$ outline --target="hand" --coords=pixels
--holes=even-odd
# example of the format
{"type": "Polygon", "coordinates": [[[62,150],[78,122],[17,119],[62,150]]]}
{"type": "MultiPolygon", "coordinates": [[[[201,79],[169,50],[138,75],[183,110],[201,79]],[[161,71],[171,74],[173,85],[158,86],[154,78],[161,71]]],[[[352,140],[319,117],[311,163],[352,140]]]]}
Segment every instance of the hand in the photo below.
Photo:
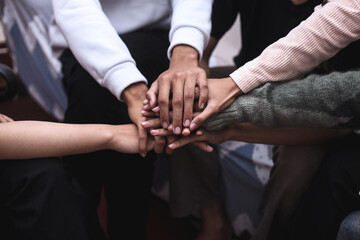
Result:
{"type": "Polygon", "coordinates": [[[200,86],[199,108],[203,109],[207,100],[208,91],[205,71],[199,67],[197,61],[198,53],[191,47],[183,45],[177,45],[174,49],[169,69],[160,75],[158,79],[154,82],[147,93],[147,99],[149,103],[147,110],[155,108],[158,104],[160,112],[160,119],[163,127],[168,128],[170,124],[169,109],[170,98],[172,98],[173,124],[174,133],[178,135],[181,134],[182,127],[189,127],[192,118],[194,99],[195,87],[200,86]]]}
{"type": "Polygon", "coordinates": [[[212,152],[214,148],[209,145],[210,144],[218,144],[226,141],[227,139],[223,131],[214,131],[212,132],[208,131],[204,131],[202,135],[194,134],[187,136],[183,136],[174,141],[170,142],[168,146],[169,149],[174,150],[178,148],[182,147],[188,144],[192,144],[207,152],[212,152]]]}
{"type": "Polygon", "coordinates": [[[11,122],[15,121],[14,120],[6,116],[7,115],[0,114],[0,123],[11,122]]]}
{"type": "MultiPolygon", "coordinates": [[[[107,148],[110,149],[120,152],[125,153],[138,153],[139,151],[139,144],[138,129],[136,125],[134,124],[126,124],[122,125],[108,125],[111,135],[112,136],[107,148]]],[[[155,148],[155,141],[153,137],[148,137],[147,140],[146,151],[149,151],[155,148]]]]}
{"type": "MultiPolygon", "coordinates": [[[[141,123],[142,127],[146,129],[160,128],[161,127],[160,120],[156,115],[152,115],[150,116],[154,118],[148,118],[147,121],[141,123]]],[[[166,140],[165,136],[154,136],[155,145],[154,146],[154,151],[159,154],[163,152],[166,146],[166,140]]],[[[150,114],[153,112],[149,112],[150,114]]]]}
{"type": "Polygon", "coordinates": [[[141,123],[147,119],[141,114],[143,105],[143,101],[144,101],[146,97],[147,87],[144,83],[135,83],[126,88],[123,92],[123,98],[128,107],[128,113],[130,118],[136,125],[138,129],[139,147],[139,152],[142,157],[145,157],[147,152],[147,130],[142,127],[141,123]]]}
{"type": "Polygon", "coordinates": [[[199,127],[199,126],[203,126],[208,118],[229,106],[234,100],[236,96],[242,93],[242,92],[235,83],[229,76],[228,78],[216,79],[208,79],[209,96],[207,105],[203,112],[201,113],[193,119],[190,126],[190,130],[193,131],[199,127]]]}
{"type": "Polygon", "coordinates": [[[204,57],[199,63],[199,67],[202,67],[200,68],[204,69],[205,72],[208,77],[210,74],[210,69],[208,59],[204,59],[204,57]]]}

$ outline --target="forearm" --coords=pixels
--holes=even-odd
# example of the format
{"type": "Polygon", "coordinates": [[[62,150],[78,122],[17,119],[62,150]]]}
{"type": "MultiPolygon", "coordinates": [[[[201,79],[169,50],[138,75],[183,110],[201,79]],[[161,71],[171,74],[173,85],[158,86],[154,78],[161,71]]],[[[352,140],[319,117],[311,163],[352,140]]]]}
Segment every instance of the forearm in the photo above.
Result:
{"type": "MultiPolygon", "coordinates": [[[[108,125],[92,124],[81,125],[75,124],[65,124],[48,122],[30,121],[17,121],[19,122],[0,123],[0,159],[25,159],[67,155],[85,153],[99,150],[112,148],[113,138],[113,126],[108,125]]],[[[117,134],[126,133],[126,124],[117,130],[117,134]]],[[[119,145],[123,145],[125,150],[126,138],[122,144],[118,143],[119,145]]]]}
{"type": "Polygon", "coordinates": [[[320,8],[287,35],[265,49],[261,55],[243,66],[230,75],[237,84],[238,87],[245,93],[266,82],[271,81],[276,81],[293,79],[301,76],[307,73],[324,61],[330,58],[343,48],[360,37],[360,27],[358,23],[360,20],[360,3],[355,0],[334,0],[328,2],[324,7],[320,8]]]}
{"type": "Polygon", "coordinates": [[[273,128],[280,127],[315,127],[338,128],[350,128],[355,129],[360,128],[360,109],[357,103],[360,97],[360,71],[349,71],[344,73],[336,72],[326,75],[310,75],[304,79],[277,83],[268,83],[236,98],[234,102],[227,108],[218,114],[211,117],[207,122],[207,128],[211,130],[220,129],[232,123],[248,122],[261,127],[273,128]]]}
{"type": "Polygon", "coordinates": [[[120,38],[117,32],[111,24],[108,18],[102,10],[99,1],[95,0],[80,0],[76,1],[64,0],[53,0],[54,17],[58,26],[66,40],[73,54],[79,62],[100,85],[109,89],[116,98],[120,99],[123,90],[130,85],[137,82],[142,82],[147,83],[145,78],[136,67],[135,62],[125,44],[120,38]]]}
{"type": "Polygon", "coordinates": [[[279,128],[273,129],[256,127],[256,126],[249,124],[238,124],[227,129],[224,134],[226,135],[227,140],[232,140],[253,143],[269,144],[280,145],[300,145],[323,144],[328,143],[342,138],[346,134],[350,132],[350,130],[323,129],[315,128],[279,128]]]}

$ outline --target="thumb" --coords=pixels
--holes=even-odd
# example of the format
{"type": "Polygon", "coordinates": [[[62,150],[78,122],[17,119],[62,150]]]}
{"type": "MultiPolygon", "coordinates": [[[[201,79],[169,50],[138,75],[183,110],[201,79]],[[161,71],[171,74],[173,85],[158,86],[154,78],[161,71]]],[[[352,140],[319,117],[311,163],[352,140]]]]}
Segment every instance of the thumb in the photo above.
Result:
{"type": "Polygon", "coordinates": [[[157,105],[157,96],[159,92],[159,90],[158,81],[155,81],[151,86],[149,90],[147,91],[146,96],[147,100],[149,101],[150,109],[155,108],[157,105]]]}
{"type": "Polygon", "coordinates": [[[210,105],[208,105],[204,110],[203,112],[202,112],[193,119],[190,125],[190,130],[192,131],[196,129],[201,126],[205,125],[206,120],[212,116],[214,113],[215,115],[214,108],[210,105]]]}

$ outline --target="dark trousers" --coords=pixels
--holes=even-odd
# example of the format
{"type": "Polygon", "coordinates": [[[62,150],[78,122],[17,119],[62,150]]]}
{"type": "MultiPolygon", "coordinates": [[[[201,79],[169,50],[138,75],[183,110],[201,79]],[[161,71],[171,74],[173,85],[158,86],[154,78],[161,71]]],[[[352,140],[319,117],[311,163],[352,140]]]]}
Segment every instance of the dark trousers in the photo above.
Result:
{"type": "Polygon", "coordinates": [[[58,159],[53,158],[51,159],[36,159],[26,160],[0,161],[0,239],[13,240],[84,240],[95,239],[89,234],[88,229],[90,217],[87,214],[87,208],[88,204],[85,191],[75,180],[64,171],[62,162],[58,159]]]}
{"type": "MultiPolygon", "coordinates": [[[[102,151],[94,153],[74,156],[65,158],[68,170],[75,176],[88,192],[91,203],[90,212],[96,212],[102,185],[104,187],[107,204],[108,225],[107,229],[110,239],[124,239],[124,236],[129,236],[133,239],[145,239],[151,191],[155,157],[154,152],[149,152],[144,159],[138,154],[124,154],[113,151],[102,151]]],[[[108,90],[100,86],[77,61],[68,49],[61,57],[64,77],[63,81],[68,99],[68,107],[65,114],[65,122],[72,123],[93,123],[122,124],[131,123],[127,110],[126,104],[117,100],[108,90]]],[[[168,36],[168,31],[156,30],[129,33],[120,36],[127,46],[136,62],[139,70],[146,77],[150,84],[164,71],[168,68],[169,64],[167,56],[167,49],[169,45],[168,36]]]]}
{"type": "Polygon", "coordinates": [[[341,143],[330,147],[330,148],[308,189],[302,198],[293,218],[291,226],[292,239],[325,239],[329,240],[336,239],[337,233],[342,220],[349,214],[356,210],[360,210],[360,198],[359,194],[360,188],[360,136],[352,133],[347,136],[341,143]]]}

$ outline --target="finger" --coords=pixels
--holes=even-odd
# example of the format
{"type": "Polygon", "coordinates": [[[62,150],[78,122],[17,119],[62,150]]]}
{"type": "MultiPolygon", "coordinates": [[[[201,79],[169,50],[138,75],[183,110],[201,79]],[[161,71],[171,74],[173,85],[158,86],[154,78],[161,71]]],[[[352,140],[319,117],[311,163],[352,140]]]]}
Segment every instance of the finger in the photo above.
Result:
{"type": "Polygon", "coordinates": [[[139,131],[139,152],[142,157],[145,157],[147,153],[147,130],[144,128],[140,126],[138,127],[139,131]]]}
{"type": "Polygon", "coordinates": [[[199,105],[198,101],[195,100],[193,106],[193,112],[201,112],[204,110],[199,108],[201,107],[197,106],[199,105]]]}
{"type": "Polygon", "coordinates": [[[3,122],[13,122],[14,120],[7,116],[6,115],[0,114],[0,123],[3,122]]]}
{"type": "Polygon", "coordinates": [[[168,143],[168,147],[173,150],[179,148],[195,141],[201,140],[200,139],[200,137],[195,135],[189,135],[191,136],[182,137],[175,141],[170,142],[169,140],[168,143]]]}
{"type": "Polygon", "coordinates": [[[156,107],[157,103],[157,96],[159,93],[159,84],[157,79],[151,86],[147,92],[146,94],[146,98],[148,101],[148,108],[150,108],[145,110],[147,110],[151,109],[155,107],[156,107]]]}
{"type": "Polygon", "coordinates": [[[148,111],[142,110],[141,112],[142,116],[147,117],[156,117],[156,113],[152,111],[148,111]]]}
{"type": "MultiPolygon", "coordinates": [[[[167,142],[170,144],[176,141],[178,137],[175,135],[171,135],[167,137],[167,142]]],[[[170,148],[167,146],[166,145],[165,151],[167,154],[171,154],[175,151],[174,150],[170,148]]]]}
{"type": "Polygon", "coordinates": [[[189,128],[184,128],[182,132],[182,135],[185,136],[191,135],[190,134],[191,132],[189,128]]]}
{"type": "Polygon", "coordinates": [[[195,133],[197,136],[200,136],[204,134],[204,128],[200,127],[202,128],[198,128],[195,133]]]}
{"type": "Polygon", "coordinates": [[[180,78],[183,76],[178,76],[180,77],[175,80],[177,81],[173,81],[172,89],[173,93],[172,101],[173,121],[172,120],[174,130],[174,134],[179,135],[181,134],[182,128],[183,103],[184,99],[183,100],[184,84],[184,79],[180,78]]]}
{"type": "Polygon", "coordinates": [[[206,120],[215,113],[214,109],[213,107],[208,105],[204,110],[204,111],[195,117],[192,121],[190,126],[190,130],[193,131],[199,127],[205,125],[206,120]]]}
{"type": "Polygon", "coordinates": [[[206,152],[211,152],[213,151],[213,147],[212,147],[205,142],[193,142],[195,143],[191,143],[196,146],[202,150],[206,152]]]}
{"type": "Polygon", "coordinates": [[[160,118],[163,128],[167,128],[169,124],[169,102],[170,88],[171,86],[168,77],[164,76],[161,76],[159,80],[159,87],[158,104],[160,108],[160,118]]]}
{"type": "Polygon", "coordinates": [[[150,130],[150,134],[153,136],[159,136],[164,137],[168,136],[173,135],[173,132],[166,129],[160,128],[162,129],[154,129],[150,130]]]}
{"type": "Polygon", "coordinates": [[[208,87],[206,75],[204,71],[200,71],[198,74],[197,79],[197,83],[200,89],[200,92],[199,101],[198,105],[200,109],[204,109],[206,102],[207,104],[208,94],[208,87]]]}
{"type": "Polygon", "coordinates": [[[155,142],[154,151],[159,154],[163,152],[166,144],[166,139],[164,137],[156,136],[154,138],[155,142]]]}
{"type": "Polygon", "coordinates": [[[155,146],[155,142],[154,137],[150,136],[148,136],[147,141],[147,151],[149,151],[153,150],[155,146]]]}
{"type": "Polygon", "coordinates": [[[193,108],[194,100],[194,96],[196,81],[196,76],[189,74],[187,77],[187,78],[184,85],[184,107],[183,126],[185,127],[189,127],[192,119],[193,108]]]}
{"type": "Polygon", "coordinates": [[[171,123],[168,128],[169,131],[173,132],[174,131],[173,128],[173,124],[171,123]]]}
{"type": "Polygon", "coordinates": [[[151,110],[154,111],[152,112],[159,113],[160,112],[160,108],[161,107],[157,106],[151,110]]]}
{"type": "Polygon", "coordinates": [[[197,86],[195,86],[194,94],[194,98],[197,99],[199,99],[200,95],[200,88],[197,86]]]}
{"type": "Polygon", "coordinates": [[[161,123],[159,118],[155,118],[151,119],[147,119],[147,120],[142,122],[141,125],[142,127],[146,129],[153,128],[159,128],[161,127],[161,123]]]}

